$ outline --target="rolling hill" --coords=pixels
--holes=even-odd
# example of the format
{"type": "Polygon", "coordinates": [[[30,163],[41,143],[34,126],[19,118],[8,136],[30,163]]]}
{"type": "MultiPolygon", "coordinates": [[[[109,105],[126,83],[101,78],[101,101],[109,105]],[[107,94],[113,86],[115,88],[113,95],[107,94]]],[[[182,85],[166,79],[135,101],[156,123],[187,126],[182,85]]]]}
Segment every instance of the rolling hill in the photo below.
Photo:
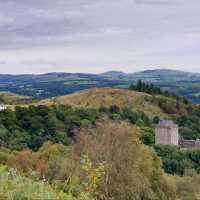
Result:
{"type": "Polygon", "coordinates": [[[87,107],[98,108],[102,106],[106,106],[108,107],[112,105],[116,105],[120,107],[126,106],[131,107],[143,101],[148,95],[144,93],[136,92],[123,89],[105,88],[92,88],[94,89],[89,89],[74,93],[69,95],[54,97],[49,99],[45,99],[40,101],[39,104],[48,105],[56,105],[60,104],[78,107],[87,107]]]}
{"type": "Polygon", "coordinates": [[[108,87],[127,88],[131,83],[135,83],[140,79],[146,82],[153,83],[161,87],[162,89],[167,90],[188,98],[192,101],[199,103],[200,101],[200,74],[196,73],[192,73],[173,70],[163,69],[158,70],[149,70],[133,73],[126,73],[115,71],[111,71],[100,74],[93,74],[71,73],[52,73],[37,75],[0,75],[0,91],[6,91],[22,95],[31,96],[35,98],[39,99],[63,95],[70,94],[82,90],[91,88],[108,87]]]}
{"type": "MultiPolygon", "coordinates": [[[[149,116],[153,117],[158,116],[165,118],[170,118],[174,114],[178,114],[177,110],[174,113],[168,112],[159,105],[162,103],[166,104],[170,108],[175,108],[177,101],[173,98],[164,97],[159,95],[155,96],[150,95],[146,93],[131,91],[126,89],[108,88],[92,88],[94,89],[89,89],[81,91],[68,95],[60,96],[42,100],[36,103],[35,105],[43,105],[47,106],[58,105],[63,105],[75,107],[86,108],[95,108],[115,106],[115,105],[121,108],[126,107],[130,108],[131,110],[143,112],[149,116]]],[[[182,112],[185,113],[187,112],[184,104],[180,106],[182,106],[182,112]]]]}

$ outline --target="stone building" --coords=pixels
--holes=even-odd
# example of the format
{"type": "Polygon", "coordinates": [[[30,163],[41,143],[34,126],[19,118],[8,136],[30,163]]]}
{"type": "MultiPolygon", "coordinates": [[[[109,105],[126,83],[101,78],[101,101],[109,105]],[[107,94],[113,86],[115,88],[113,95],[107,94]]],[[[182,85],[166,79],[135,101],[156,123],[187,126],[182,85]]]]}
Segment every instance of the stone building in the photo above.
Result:
{"type": "Polygon", "coordinates": [[[158,144],[166,144],[179,146],[179,130],[178,125],[176,125],[173,121],[169,120],[161,120],[157,126],[156,124],[155,131],[155,143],[158,144]]]}
{"type": "Polygon", "coordinates": [[[181,149],[189,149],[196,148],[200,148],[200,140],[199,139],[195,140],[186,140],[180,139],[179,141],[179,145],[181,149]]]}
{"type": "Polygon", "coordinates": [[[185,140],[179,137],[179,128],[177,124],[170,120],[161,120],[158,125],[155,126],[155,144],[172,145],[174,145],[180,147],[181,149],[185,149],[200,148],[200,141],[199,139],[195,140],[185,140]]]}

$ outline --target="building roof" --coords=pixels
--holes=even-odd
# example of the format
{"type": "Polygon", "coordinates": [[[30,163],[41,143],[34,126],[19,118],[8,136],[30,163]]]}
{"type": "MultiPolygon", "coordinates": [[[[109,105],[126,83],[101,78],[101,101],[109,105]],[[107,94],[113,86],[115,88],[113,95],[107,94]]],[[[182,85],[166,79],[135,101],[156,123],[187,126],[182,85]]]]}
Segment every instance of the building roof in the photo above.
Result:
{"type": "Polygon", "coordinates": [[[160,120],[158,125],[156,126],[158,127],[162,127],[173,128],[173,127],[177,128],[179,126],[176,124],[171,120],[160,120]]]}
{"type": "Polygon", "coordinates": [[[195,140],[185,140],[181,139],[179,142],[179,146],[184,149],[195,148],[199,148],[200,146],[200,140],[199,139],[195,140]]]}

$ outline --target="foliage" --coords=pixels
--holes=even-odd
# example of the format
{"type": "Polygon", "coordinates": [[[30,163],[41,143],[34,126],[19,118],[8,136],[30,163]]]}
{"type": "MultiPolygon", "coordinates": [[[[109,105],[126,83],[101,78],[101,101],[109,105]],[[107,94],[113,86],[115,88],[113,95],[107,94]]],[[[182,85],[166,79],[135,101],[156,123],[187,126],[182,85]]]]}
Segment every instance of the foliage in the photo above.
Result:
{"type": "Polygon", "coordinates": [[[51,141],[55,143],[69,144],[71,139],[70,138],[73,134],[74,129],[79,127],[87,121],[89,124],[94,122],[98,117],[98,112],[92,109],[74,109],[70,107],[65,107],[61,106],[55,107],[50,107],[40,106],[38,107],[32,106],[28,107],[16,107],[16,111],[6,110],[0,113],[0,140],[2,145],[9,148],[13,150],[20,150],[24,148],[28,148],[36,150],[46,141],[51,141]]]}
{"type": "Polygon", "coordinates": [[[146,83],[141,80],[139,80],[136,85],[131,84],[129,88],[131,90],[139,91],[140,92],[144,92],[152,94],[164,94],[169,92],[165,92],[165,93],[158,87],[153,84],[150,84],[150,85],[146,83]]]}
{"type": "Polygon", "coordinates": [[[158,156],[162,158],[163,167],[166,173],[182,175],[186,174],[190,171],[194,171],[196,173],[200,173],[200,166],[199,168],[200,162],[199,163],[200,157],[200,151],[199,149],[195,149],[187,150],[188,151],[181,150],[174,146],[170,145],[155,145],[154,148],[157,153],[158,156]]]}
{"type": "Polygon", "coordinates": [[[142,112],[135,112],[130,109],[126,107],[122,108],[122,109],[115,105],[114,105],[109,108],[105,108],[93,109],[89,108],[85,109],[81,108],[73,108],[68,106],[60,105],[56,107],[54,106],[50,107],[42,106],[34,107],[36,106],[24,107],[16,107],[15,111],[7,110],[0,112],[0,141],[3,146],[8,148],[12,150],[20,150],[26,148],[36,150],[41,147],[43,143],[47,141],[51,141],[54,143],[61,143],[66,145],[70,144],[70,143],[74,136],[75,131],[82,126],[88,126],[94,124],[96,120],[103,116],[106,116],[111,119],[115,120],[119,119],[124,120],[129,120],[132,124],[136,124],[139,126],[150,126],[150,120],[147,115],[142,112]]]}
{"type": "Polygon", "coordinates": [[[167,173],[183,175],[186,168],[190,166],[187,166],[187,162],[185,162],[185,159],[184,152],[180,151],[176,146],[170,145],[155,145],[154,148],[157,153],[158,156],[162,158],[163,167],[164,169],[167,173]]]}
{"type": "Polygon", "coordinates": [[[186,115],[183,115],[177,118],[177,123],[178,123],[180,127],[180,131],[181,135],[184,139],[196,139],[200,138],[200,108],[199,106],[195,106],[192,110],[192,112],[186,115]]]}
{"type": "Polygon", "coordinates": [[[179,176],[173,177],[175,178],[175,182],[177,187],[177,192],[179,199],[184,200],[198,200],[200,195],[200,176],[195,174],[194,174],[191,176],[177,177],[179,176]]]}
{"type": "Polygon", "coordinates": [[[18,174],[16,170],[14,169],[9,169],[9,170],[4,166],[0,166],[0,198],[3,199],[13,200],[17,200],[28,199],[26,200],[43,199],[51,200],[53,199],[58,200],[58,196],[57,196],[55,191],[52,190],[50,186],[46,183],[41,181],[35,181],[29,178],[24,177],[18,174]]]}
{"type": "MultiPolygon", "coordinates": [[[[38,179],[37,172],[31,171],[29,177],[22,176],[14,167],[9,169],[5,166],[0,166],[0,199],[17,200],[25,199],[30,200],[34,200],[36,199],[41,200],[45,199],[50,200],[54,199],[57,200],[94,200],[98,193],[96,191],[99,183],[101,179],[104,174],[104,167],[101,163],[97,168],[93,168],[92,164],[89,158],[85,156],[82,161],[82,168],[86,175],[85,180],[80,183],[80,181],[71,182],[67,186],[68,189],[67,192],[55,184],[50,184],[45,180],[47,179],[41,180],[38,179]],[[76,190],[76,193],[73,192],[76,190]]],[[[72,177],[73,180],[78,180],[78,177],[72,177]]]]}
{"type": "Polygon", "coordinates": [[[154,130],[150,127],[140,127],[140,140],[141,140],[143,144],[150,146],[153,146],[155,143],[155,137],[154,130]]]}
{"type": "Polygon", "coordinates": [[[167,180],[166,180],[160,167],[160,162],[156,155],[140,143],[137,129],[124,122],[119,122],[108,121],[97,123],[95,129],[89,129],[85,128],[81,130],[81,133],[77,136],[74,153],[79,156],[82,154],[88,154],[94,164],[99,162],[104,163],[105,169],[105,175],[103,180],[99,187],[100,193],[104,195],[101,199],[129,200],[142,199],[146,200],[165,199],[175,199],[176,194],[175,194],[173,186],[168,184],[167,180]]]}

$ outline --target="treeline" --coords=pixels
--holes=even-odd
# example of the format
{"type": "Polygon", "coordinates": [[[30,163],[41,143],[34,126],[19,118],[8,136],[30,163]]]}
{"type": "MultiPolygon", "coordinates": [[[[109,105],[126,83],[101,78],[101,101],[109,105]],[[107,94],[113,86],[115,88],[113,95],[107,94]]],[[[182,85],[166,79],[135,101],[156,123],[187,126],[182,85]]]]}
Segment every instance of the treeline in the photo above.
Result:
{"type": "Polygon", "coordinates": [[[149,84],[142,81],[143,80],[138,80],[136,84],[135,86],[135,84],[131,84],[129,88],[129,89],[141,92],[144,92],[152,94],[164,94],[164,93],[168,94],[169,92],[167,91],[163,92],[160,88],[160,87],[155,86],[153,83],[149,84]]]}
{"type": "Polygon", "coordinates": [[[43,143],[47,141],[51,141],[54,143],[61,143],[66,145],[70,144],[73,139],[76,130],[83,126],[94,125],[95,121],[100,118],[106,117],[113,120],[127,120],[131,123],[140,126],[150,126],[151,122],[149,118],[144,113],[140,112],[135,112],[130,109],[125,107],[121,109],[117,106],[112,106],[108,108],[102,107],[98,109],[94,109],[74,108],[66,106],[61,105],[59,106],[54,106],[50,107],[42,106],[18,107],[13,111],[8,109],[4,111],[0,112],[0,142],[1,146],[6,147],[13,150],[20,150],[26,148],[36,150],[41,147],[43,143]]]}
{"type": "Polygon", "coordinates": [[[129,87],[130,90],[138,91],[139,92],[143,92],[154,95],[162,95],[166,97],[172,97],[178,100],[178,101],[182,101],[184,104],[188,104],[189,102],[187,98],[183,97],[181,97],[166,90],[163,91],[160,87],[153,84],[154,83],[149,83],[151,84],[141,81],[143,80],[137,80],[139,81],[135,84],[131,84],[129,87]]]}

